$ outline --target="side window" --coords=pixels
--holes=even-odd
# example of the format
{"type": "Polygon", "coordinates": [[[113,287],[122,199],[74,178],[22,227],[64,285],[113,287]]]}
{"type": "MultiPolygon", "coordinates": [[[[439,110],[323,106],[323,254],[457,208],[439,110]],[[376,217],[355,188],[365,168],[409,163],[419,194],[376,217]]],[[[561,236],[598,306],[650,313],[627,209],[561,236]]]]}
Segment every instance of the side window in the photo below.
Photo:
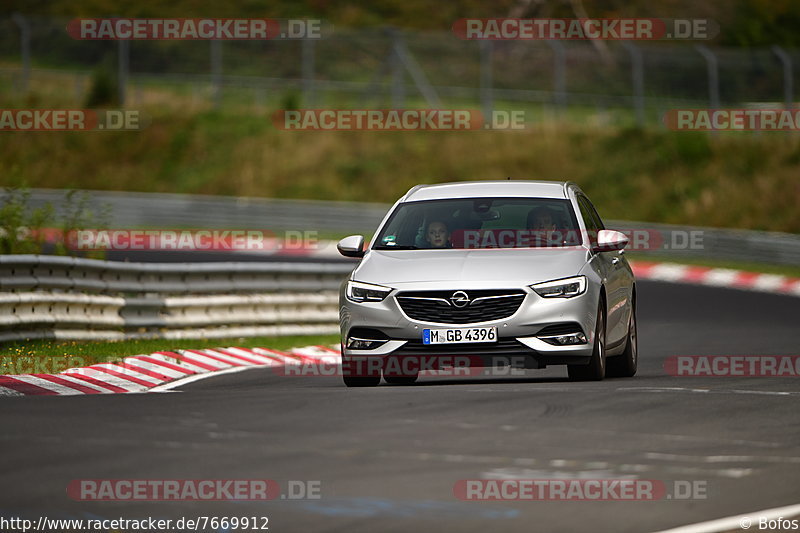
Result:
{"type": "Polygon", "coordinates": [[[599,230],[606,229],[595,207],[587,197],[583,197],[587,204],[589,208],[596,225],[599,230]]]}
{"type": "Polygon", "coordinates": [[[597,242],[597,234],[600,228],[598,225],[598,221],[594,218],[593,213],[594,209],[585,197],[578,195],[577,199],[582,218],[587,231],[587,237],[591,245],[594,246],[597,242]]]}

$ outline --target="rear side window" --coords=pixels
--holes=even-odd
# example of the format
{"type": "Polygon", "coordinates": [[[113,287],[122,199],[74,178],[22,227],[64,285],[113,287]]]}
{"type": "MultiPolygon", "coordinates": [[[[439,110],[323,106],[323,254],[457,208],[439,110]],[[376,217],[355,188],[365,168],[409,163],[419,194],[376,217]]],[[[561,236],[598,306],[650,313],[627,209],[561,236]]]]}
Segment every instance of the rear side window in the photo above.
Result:
{"type": "Polygon", "coordinates": [[[602,229],[602,223],[597,215],[596,211],[585,196],[579,195],[577,198],[582,219],[586,228],[588,241],[593,246],[597,244],[597,235],[600,229],[602,229]]]}
{"type": "Polygon", "coordinates": [[[606,229],[596,209],[590,200],[585,196],[583,196],[584,200],[585,200],[588,207],[589,207],[590,213],[593,219],[598,230],[606,229]]]}

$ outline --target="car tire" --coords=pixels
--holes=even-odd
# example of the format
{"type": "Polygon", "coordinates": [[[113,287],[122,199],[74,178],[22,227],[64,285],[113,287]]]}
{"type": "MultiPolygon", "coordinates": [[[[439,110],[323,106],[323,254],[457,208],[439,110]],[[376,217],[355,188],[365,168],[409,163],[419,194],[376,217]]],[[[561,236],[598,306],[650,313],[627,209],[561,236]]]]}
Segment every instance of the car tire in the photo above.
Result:
{"type": "Polygon", "coordinates": [[[348,387],[372,387],[377,386],[380,382],[381,374],[379,369],[373,370],[368,373],[364,373],[362,366],[358,364],[354,364],[352,360],[342,358],[342,376],[344,384],[348,387]]]}
{"type": "Polygon", "coordinates": [[[570,380],[577,381],[598,381],[604,379],[606,372],[606,357],[605,350],[606,328],[605,312],[603,299],[601,300],[598,309],[594,339],[594,345],[592,354],[589,363],[584,365],[568,365],[568,375],[570,380]]]}
{"type": "Polygon", "coordinates": [[[343,380],[344,384],[348,387],[373,387],[378,385],[380,381],[380,376],[369,376],[365,377],[343,376],[343,380]]]}
{"type": "Polygon", "coordinates": [[[400,375],[388,376],[385,374],[383,375],[384,379],[388,384],[397,385],[410,385],[416,382],[418,378],[418,373],[411,375],[400,375]]]}
{"type": "Polygon", "coordinates": [[[399,385],[409,385],[414,383],[418,379],[419,373],[419,362],[414,358],[399,358],[392,356],[388,356],[384,361],[384,366],[382,370],[383,378],[388,384],[399,385]]]}
{"type": "Polygon", "coordinates": [[[620,355],[609,359],[607,366],[607,375],[613,377],[631,377],[636,374],[638,365],[638,348],[636,310],[635,300],[634,302],[630,319],[625,351],[620,355]]]}

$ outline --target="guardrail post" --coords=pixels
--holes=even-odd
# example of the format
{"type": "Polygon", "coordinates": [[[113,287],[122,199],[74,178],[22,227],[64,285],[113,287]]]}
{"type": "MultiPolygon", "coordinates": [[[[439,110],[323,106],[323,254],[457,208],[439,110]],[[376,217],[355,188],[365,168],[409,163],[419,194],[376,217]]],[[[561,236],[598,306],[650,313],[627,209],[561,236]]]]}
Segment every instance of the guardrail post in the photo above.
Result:
{"type": "Polygon", "coordinates": [[[120,39],[118,43],[118,97],[120,106],[124,106],[126,101],[127,86],[129,71],[129,53],[130,41],[125,39],[120,39]]]}
{"type": "Polygon", "coordinates": [[[553,92],[554,102],[558,109],[562,111],[566,108],[567,99],[566,92],[566,60],[565,47],[561,42],[553,40],[546,40],[554,54],[553,73],[553,92]]]}
{"type": "Polygon", "coordinates": [[[393,49],[397,60],[404,67],[411,77],[420,93],[425,98],[427,103],[430,108],[435,109],[441,108],[441,103],[438,95],[421,68],[413,56],[409,51],[401,34],[398,30],[392,28],[393,34],[393,49]]]}
{"type": "Polygon", "coordinates": [[[492,66],[493,44],[491,40],[479,40],[481,62],[480,63],[480,89],[481,105],[484,116],[484,121],[487,123],[492,120],[493,106],[493,75],[492,66]]]}
{"type": "Polygon", "coordinates": [[[644,82],[643,55],[641,49],[630,42],[626,41],[620,42],[630,55],[631,61],[631,68],[633,95],[633,101],[637,126],[644,127],[645,121],[644,82]]]}
{"type": "Polygon", "coordinates": [[[221,104],[222,90],[222,45],[221,40],[215,39],[210,41],[210,57],[212,81],[213,88],[212,93],[213,104],[215,109],[219,108],[221,104]]]}
{"type": "Polygon", "coordinates": [[[315,73],[315,43],[314,39],[306,38],[302,40],[302,66],[303,88],[303,107],[309,108],[314,107],[315,73]]]}
{"type": "Polygon", "coordinates": [[[401,38],[396,28],[388,28],[387,32],[391,40],[391,46],[389,62],[392,75],[391,94],[392,109],[403,109],[405,105],[405,73],[399,51],[398,42],[401,38]]]}
{"type": "Polygon", "coordinates": [[[20,45],[22,65],[22,76],[20,86],[23,94],[27,94],[29,85],[30,73],[30,54],[31,33],[30,24],[26,18],[20,13],[13,13],[12,19],[20,29],[20,45]]]}
{"type": "Polygon", "coordinates": [[[704,45],[696,45],[695,48],[704,58],[707,64],[709,95],[709,100],[711,109],[719,109],[720,105],[720,93],[718,67],[718,61],[716,56],[711,49],[704,45]]]}

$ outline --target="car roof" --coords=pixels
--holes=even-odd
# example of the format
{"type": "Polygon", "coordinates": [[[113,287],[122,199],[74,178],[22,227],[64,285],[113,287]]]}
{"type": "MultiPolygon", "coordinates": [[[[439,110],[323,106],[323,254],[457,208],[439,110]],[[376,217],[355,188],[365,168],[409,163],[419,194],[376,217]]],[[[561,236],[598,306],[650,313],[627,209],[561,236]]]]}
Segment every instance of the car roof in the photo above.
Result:
{"type": "Polygon", "coordinates": [[[441,199],[481,197],[525,197],[556,198],[563,199],[568,198],[567,191],[569,187],[578,188],[574,183],[561,181],[507,180],[484,180],[480,181],[453,182],[428,185],[418,185],[409,190],[403,198],[403,201],[415,201],[441,199]]]}

